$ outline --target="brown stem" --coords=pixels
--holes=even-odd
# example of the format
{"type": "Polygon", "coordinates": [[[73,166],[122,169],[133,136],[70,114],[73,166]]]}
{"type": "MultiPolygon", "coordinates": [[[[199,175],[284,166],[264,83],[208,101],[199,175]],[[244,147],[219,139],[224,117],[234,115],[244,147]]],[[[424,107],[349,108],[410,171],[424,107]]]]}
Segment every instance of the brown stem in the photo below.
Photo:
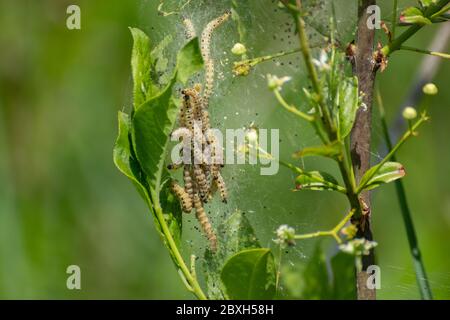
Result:
{"type": "MultiPolygon", "coordinates": [[[[357,182],[358,183],[364,174],[370,167],[370,155],[372,112],[373,92],[376,73],[376,69],[373,60],[374,41],[375,31],[367,28],[367,20],[369,16],[367,12],[368,7],[376,4],[376,0],[361,0],[359,4],[358,13],[358,29],[356,42],[355,73],[359,80],[359,90],[363,95],[364,108],[360,108],[357,114],[355,124],[351,134],[351,154],[357,182]]],[[[363,267],[362,271],[357,273],[357,295],[359,300],[374,300],[376,296],[375,290],[367,288],[366,283],[367,275],[366,273],[367,267],[374,264],[374,252],[372,250],[369,256],[364,256],[363,261],[363,267]]],[[[358,237],[362,237],[368,240],[373,240],[370,222],[370,196],[369,192],[365,192],[360,195],[366,208],[362,214],[357,216],[357,221],[353,221],[358,227],[358,237]]]]}

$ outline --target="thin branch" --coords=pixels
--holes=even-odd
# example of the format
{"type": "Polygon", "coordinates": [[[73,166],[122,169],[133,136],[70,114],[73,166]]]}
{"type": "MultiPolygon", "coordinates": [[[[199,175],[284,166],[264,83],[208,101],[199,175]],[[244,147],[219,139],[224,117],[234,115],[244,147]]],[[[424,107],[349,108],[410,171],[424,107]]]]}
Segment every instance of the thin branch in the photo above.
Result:
{"type": "Polygon", "coordinates": [[[393,3],[392,21],[391,25],[391,29],[392,39],[395,39],[396,32],[397,18],[398,4],[398,0],[394,0],[393,3]]]}
{"type": "MultiPolygon", "coordinates": [[[[376,69],[373,62],[373,51],[375,44],[375,30],[368,29],[367,24],[369,17],[367,10],[370,6],[378,4],[375,0],[360,0],[358,8],[358,24],[356,42],[357,51],[356,51],[354,72],[358,79],[359,88],[365,108],[359,108],[356,118],[355,123],[350,136],[351,155],[356,181],[358,183],[370,167],[371,149],[372,110],[373,92],[376,74],[376,69]]],[[[352,221],[358,228],[357,237],[372,241],[373,237],[371,226],[371,201],[369,192],[363,192],[360,196],[365,210],[355,214],[352,221]]],[[[375,263],[374,251],[372,248],[369,255],[362,256],[362,267],[357,272],[357,298],[360,300],[376,300],[376,291],[366,286],[367,273],[365,272],[369,266],[375,263]]]]}
{"type": "Polygon", "coordinates": [[[401,50],[411,51],[414,52],[431,55],[434,56],[443,58],[448,59],[450,59],[450,54],[439,52],[432,51],[428,50],[422,49],[406,46],[401,46],[400,49],[401,50]]]}
{"type": "Polygon", "coordinates": [[[274,92],[275,96],[280,104],[288,111],[296,115],[309,122],[310,122],[314,121],[314,117],[307,114],[301,111],[294,106],[288,104],[281,95],[279,90],[274,90],[274,92]]]}
{"type": "Polygon", "coordinates": [[[346,223],[348,223],[354,214],[356,210],[351,210],[334,228],[328,231],[319,231],[312,233],[305,234],[299,235],[295,235],[294,238],[296,240],[301,240],[315,238],[317,237],[330,236],[334,238],[338,244],[342,244],[342,240],[339,236],[339,231],[344,227],[346,223]]]}

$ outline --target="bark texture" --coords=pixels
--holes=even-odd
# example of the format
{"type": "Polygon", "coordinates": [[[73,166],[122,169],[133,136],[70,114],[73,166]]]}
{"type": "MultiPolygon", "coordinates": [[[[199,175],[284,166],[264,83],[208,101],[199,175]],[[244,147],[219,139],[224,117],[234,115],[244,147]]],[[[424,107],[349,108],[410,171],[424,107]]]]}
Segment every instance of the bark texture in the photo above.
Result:
{"type": "MultiPolygon", "coordinates": [[[[363,102],[365,106],[358,111],[354,127],[351,134],[351,155],[357,181],[358,183],[364,174],[370,167],[370,158],[372,118],[372,113],[373,95],[376,72],[376,67],[373,58],[375,30],[370,30],[367,25],[367,21],[370,15],[367,11],[368,7],[376,4],[376,0],[360,0],[358,10],[358,27],[356,43],[356,52],[354,69],[359,81],[359,90],[363,95],[363,102]]],[[[366,283],[367,277],[366,270],[368,266],[374,264],[374,252],[372,250],[370,255],[363,257],[363,270],[357,273],[357,295],[360,300],[376,300],[376,290],[367,288],[366,283]]],[[[363,237],[369,240],[373,239],[371,228],[370,219],[371,212],[370,193],[365,191],[362,195],[363,206],[365,209],[360,221],[355,221],[359,226],[358,237],[363,237]]]]}

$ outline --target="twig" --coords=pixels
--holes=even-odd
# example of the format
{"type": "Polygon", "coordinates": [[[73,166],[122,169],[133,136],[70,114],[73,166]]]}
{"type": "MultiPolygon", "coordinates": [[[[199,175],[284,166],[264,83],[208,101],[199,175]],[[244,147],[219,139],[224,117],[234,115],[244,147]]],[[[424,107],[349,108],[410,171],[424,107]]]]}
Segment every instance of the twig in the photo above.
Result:
{"type": "Polygon", "coordinates": [[[430,55],[447,59],[450,59],[450,54],[439,52],[422,49],[412,47],[408,46],[402,46],[401,45],[400,50],[410,51],[419,53],[426,54],[430,55]]]}

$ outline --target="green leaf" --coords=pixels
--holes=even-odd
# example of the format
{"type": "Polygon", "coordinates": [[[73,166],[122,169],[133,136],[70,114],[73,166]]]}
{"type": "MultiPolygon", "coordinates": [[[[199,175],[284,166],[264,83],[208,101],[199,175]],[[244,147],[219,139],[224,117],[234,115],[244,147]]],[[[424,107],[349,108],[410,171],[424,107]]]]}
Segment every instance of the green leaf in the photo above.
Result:
{"type": "Polygon", "coordinates": [[[273,256],[270,250],[266,248],[256,249],[244,250],[231,257],[224,266],[221,273],[221,278],[226,290],[228,297],[231,299],[250,300],[248,299],[267,300],[273,299],[276,291],[276,268],[273,256]]]}
{"type": "Polygon", "coordinates": [[[151,75],[152,66],[154,62],[150,50],[150,40],[144,32],[136,28],[130,28],[133,39],[133,45],[131,62],[133,81],[133,88],[134,108],[137,109],[146,101],[151,97],[157,93],[158,89],[152,82],[151,75]]]}
{"type": "Polygon", "coordinates": [[[168,185],[166,184],[161,193],[160,197],[161,207],[164,208],[164,217],[168,225],[171,234],[178,248],[181,242],[182,228],[182,215],[183,213],[181,208],[180,203],[176,197],[172,193],[168,185]]]}
{"type": "Polygon", "coordinates": [[[168,58],[164,56],[164,51],[167,47],[173,40],[173,37],[170,35],[166,35],[151,52],[151,55],[154,61],[153,71],[152,73],[152,77],[155,83],[157,83],[161,86],[166,85],[170,80],[171,74],[169,70],[168,71],[169,62],[168,58]]]}
{"type": "Polygon", "coordinates": [[[165,157],[168,151],[169,137],[173,129],[178,111],[178,107],[174,101],[172,94],[172,90],[177,79],[184,82],[203,65],[197,39],[193,39],[178,53],[177,64],[173,76],[167,85],[160,93],[143,103],[135,112],[133,119],[133,141],[135,146],[137,157],[147,177],[150,188],[154,191],[156,197],[159,197],[159,193],[161,189],[162,176],[165,169],[164,163],[165,157]]]}
{"type": "Polygon", "coordinates": [[[380,186],[380,185],[388,183],[404,177],[406,173],[402,164],[395,162],[386,162],[381,166],[377,165],[371,168],[366,172],[361,180],[360,184],[364,190],[370,190],[380,186]]]}
{"type": "Polygon", "coordinates": [[[260,245],[256,236],[254,230],[249,221],[246,217],[245,214],[240,211],[235,211],[219,228],[218,230],[221,234],[221,244],[222,248],[221,252],[228,257],[244,249],[255,248],[260,248],[260,245]]]}
{"type": "MultiPolygon", "coordinates": [[[[119,131],[113,152],[113,159],[116,166],[122,173],[130,179],[148,206],[153,212],[152,205],[147,189],[145,186],[145,181],[142,177],[142,172],[138,162],[132,154],[132,148],[130,142],[130,121],[129,117],[126,113],[120,112],[118,114],[118,123],[119,131]]],[[[160,225],[155,216],[153,215],[158,232],[162,235],[160,225]]]]}
{"type": "Polygon", "coordinates": [[[423,7],[427,7],[433,5],[437,3],[437,0],[420,0],[420,3],[423,7]]]}
{"type": "Polygon", "coordinates": [[[312,171],[310,172],[305,172],[301,174],[297,177],[295,181],[296,185],[296,190],[318,190],[316,191],[329,190],[342,191],[343,187],[339,186],[337,180],[331,175],[325,172],[319,171],[312,171]]]}
{"type": "Polygon", "coordinates": [[[355,265],[354,256],[342,252],[338,252],[331,260],[331,267],[333,275],[333,292],[332,299],[337,300],[355,300],[357,296],[356,295],[356,286],[355,265]]]}
{"type": "Polygon", "coordinates": [[[400,17],[400,20],[402,23],[413,24],[423,25],[432,24],[432,23],[429,19],[425,17],[420,9],[415,7],[409,7],[403,11],[400,17]]]}
{"type": "Polygon", "coordinates": [[[339,139],[342,140],[350,133],[353,127],[355,120],[357,111],[360,105],[360,101],[358,91],[358,81],[357,77],[352,77],[354,78],[349,78],[343,81],[339,84],[339,97],[338,102],[339,116],[339,120],[338,124],[339,128],[339,139]]]}
{"type": "Polygon", "coordinates": [[[294,159],[295,158],[300,158],[310,156],[321,156],[325,157],[334,158],[339,155],[340,155],[341,151],[340,143],[339,142],[335,142],[328,145],[325,145],[310,147],[305,148],[293,154],[294,159]]]}
{"type": "Polygon", "coordinates": [[[224,288],[221,281],[220,274],[221,269],[227,259],[238,252],[245,249],[261,248],[254,231],[249,221],[241,211],[237,210],[217,228],[219,249],[216,253],[212,253],[209,249],[206,250],[205,255],[205,279],[208,291],[208,296],[213,299],[225,299],[224,288]]]}
{"type": "Polygon", "coordinates": [[[184,84],[185,84],[190,77],[195,73],[202,70],[203,66],[203,60],[198,42],[198,38],[193,38],[190,42],[186,44],[184,48],[180,51],[177,58],[178,76],[178,80],[184,84]]]}
{"type": "Polygon", "coordinates": [[[172,89],[175,82],[175,76],[161,93],[147,101],[137,109],[132,120],[133,124],[133,140],[137,157],[141,166],[147,177],[150,188],[155,192],[155,196],[159,197],[159,193],[161,189],[161,180],[164,168],[164,162],[168,147],[169,136],[174,126],[178,110],[172,98],[172,89]]]}
{"type": "Polygon", "coordinates": [[[328,268],[325,255],[321,246],[320,240],[316,245],[314,252],[305,265],[299,265],[294,268],[289,268],[283,269],[281,280],[288,293],[291,298],[302,299],[312,299],[321,300],[325,299],[342,300],[352,300],[356,299],[355,272],[355,265],[353,256],[340,252],[333,256],[330,261],[331,269],[328,268]]]}
{"type": "Polygon", "coordinates": [[[329,278],[325,256],[321,247],[321,242],[318,241],[312,255],[309,259],[307,263],[283,272],[282,279],[284,285],[293,298],[311,300],[317,300],[330,299],[332,294],[332,288],[329,282],[329,278]],[[287,273],[288,277],[283,276],[287,273]]]}
{"type": "Polygon", "coordinates": [[[151,205],[146,189],[135,175],[136,174],[132,171],[136,171],[138,164],[131,154],[131,148],[129,139],[130,129],[130,121],[129,117],[126,113],[119,111],[118,116],[118,125],[119,129],[118,136],[116,140],[113,152],[113,159],[116,166],[119,170],[133,182],[137,189],[148,205],[151,205]]]}

